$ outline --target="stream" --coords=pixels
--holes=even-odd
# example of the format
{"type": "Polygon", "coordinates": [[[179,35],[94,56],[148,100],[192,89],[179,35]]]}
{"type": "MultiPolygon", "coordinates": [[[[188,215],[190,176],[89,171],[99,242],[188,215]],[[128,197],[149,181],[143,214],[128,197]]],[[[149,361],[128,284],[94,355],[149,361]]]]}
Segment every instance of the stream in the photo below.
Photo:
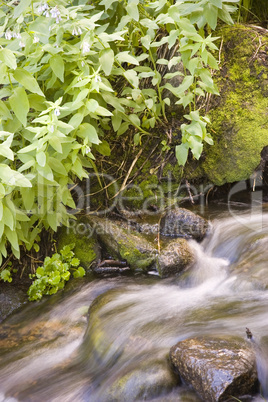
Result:
{"type": "Polygon", "coordinates": [[[250,401],[264,401],[268,393],[268,209],[261,211],[241,211],[232,216],[226,212],[214,211],[211,218],[213,228],[210,235],[200,244],[190,240],[190,245],[196,257],[196,263],[184,274],[177,278],[160,279],[155,275],[139,275],[69,282],[65,291],[60,294],[45,299],[38,303],[29,303],[0,324],[0,402],[33,401],[57,401],[61,402],[82,401],[102,402],[139,400],[200,402],[194,391],[184,385],[178,385],[170,378],[167,358],[170,347],[181,340],[199,335],[236,335],[246,338],[245,327],[250,329],[261,353],[257,355],[258,374],[261,384],[261,394],[251,397],[250,401]],[[152,386],[156,379],[161,386],[152,386]],[[142,391],[136,395],[137,387],[142,391]]]}

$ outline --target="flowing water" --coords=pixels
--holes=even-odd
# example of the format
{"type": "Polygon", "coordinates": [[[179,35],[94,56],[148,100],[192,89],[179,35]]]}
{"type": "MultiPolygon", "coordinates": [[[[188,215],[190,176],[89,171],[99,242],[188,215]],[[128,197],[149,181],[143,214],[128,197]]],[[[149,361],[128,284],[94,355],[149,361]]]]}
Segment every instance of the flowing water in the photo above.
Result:
{"type": "Polygon", "coordinates": [[[181,277],[162,280],[155,276],[141,276],[95,279],[89,283],[85,281],[76,287],[70,283],[64,294],[54,296],[39,303],[30,303],[3,322],[0,327],[0,402],[31,401],[57,401],[61,402],[76,401],[92,401],[97,402],[143,400],[164,401],[199,401],[198,396],[184,385],[177,385],[169,371],[167,355],[171,346],[186,338],[201,335],[236,335],[244,337],[246,326],[252,331],[256,345],[258,371],[263,393],[249,399],[253,401],[263,401],[268,394],[268,289],[268,212],[244,212],[235,216],[219,215],[212,221],[213,227],[210,236],[200,244],[191,240],[190,245],[196,257],[196,263],[181,277]],[[141,394],[135,394],[139,387],[141,394]],[[156,382],[162,386],[152,386],[156,382]]]}

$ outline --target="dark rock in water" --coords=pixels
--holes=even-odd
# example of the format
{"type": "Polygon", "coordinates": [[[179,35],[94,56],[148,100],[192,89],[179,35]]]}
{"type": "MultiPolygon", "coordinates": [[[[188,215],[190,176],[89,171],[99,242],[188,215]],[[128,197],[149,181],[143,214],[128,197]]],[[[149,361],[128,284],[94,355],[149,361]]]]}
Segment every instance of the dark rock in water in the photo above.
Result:
{"type": "Polygon", "coordinates": [[[140,234],[135,234],[120,226],[119,224],[108,219],[102,218],[95,216],[88,216],[88,220],[93,228],[98,237],[110,255],[115,258],[119,258],[127,261],[128,266],[133,270],[146,270],[155,263],[157,252],[153,245],[140,234]]]}
{"type": "Polygon", "coordinates": [[[205,236],[209,230],[209,226],[208,221],[201,217],[186,209],[182,208],[175,208],[168,211],[162,218],[160,224],[160,234],[166,236],[176,237],[191,238],[198,240],[202,240],[205,236]]]}
{"type": "Polygon", "coordinates": [[[175,369],[184,381],[192,386],[205,402],[219,402],[226,401],[232,397],[237,397],[254,392],[258,383],[256,367],[255,353],[251,343],[247,342],[242,339],[233,337],[217,338],[202,337],[198,338],[187,339],[178,343],[170,349],[170,359],[175,369]]]}
{"type": "Polygon", "coordinates": [[[174,275],[179,273],[183,270],[193,262],[193,255],[188,245],[188,242],[184,239],[177,239],[172,241],[163,249],[162,249],[157,261],[157,268],[158,272],[161,277],[166,277],[174,275]]]}
{"type": "Polygon", "coordinates": [[[8,284],[1,284],[0,301],[0,322],[1,322],[14,311],[21,307],[24,304],[28,301],[26,292],[16,289],[12,285],[8,284]]]}

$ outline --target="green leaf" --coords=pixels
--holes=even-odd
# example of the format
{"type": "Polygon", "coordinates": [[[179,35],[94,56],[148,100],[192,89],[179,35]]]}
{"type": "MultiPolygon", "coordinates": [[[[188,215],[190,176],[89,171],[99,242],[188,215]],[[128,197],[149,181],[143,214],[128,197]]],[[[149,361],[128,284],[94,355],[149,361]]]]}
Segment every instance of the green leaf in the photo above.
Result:
{"type": "Polygon", "coordinates": [[[39,86],[36,80],[31,73],[26,70],[22,68],[18,68],[14,71],[13,75],[16,80],[24,87],[28,90],[33,93],[35,93],[43,97],[44,97],[44,95],[39,86]]]}
{"type": "Polygon", "coordinates": [[[189,144],[191,148],[191,151],[193,155],[196,159],[199,159],[201,155],[203,149],[203,145],[200,139],[195,138],[197,137],[191,136],[188,141],[189,144]]]}
{"type": "Polygon", "coordinates": [[[85,275],[85,271],[84,268],[80,267],[74,271],[73,276],[75,278],[79,278],[84,276],[85,275]]]}
{"type": "Polygon", "coordinates": [[[42,151],[41,151],[37,153],[36,156],[36,160],[39,165],[43,167],[46,165],[46,154],[42,151]]]}
{"type": "Polygon", "coordinates": [[[14,12],[14,18],[17,19],[26,9],[26,8],[30,6],[31,2],[31,0],[20,0],[20,2],[16,6],[14,12]]]}
{"type": "Polygon", "coordinates": [[[101,51],[99,55],[100,64],[103,70],[106,75],[110,75],[114,62],[114,53],[112,49],[108,48],[106,48],[101,51]]]}
{"type": "Polygon", "coordinates": [[[129,0],[127,7],[126,5],[126,10],[130,17],[134,19],[135,21],[139,21],[139,12],[137,4],[140,2],[138,1],[133,2],[135,1],[130,2],[129,0]]]}
{"type": "Polygon", "coordinates": [[[105,156],[110,156],[111,154],[111,150],[109,145],[107,141],[103,140],[99,145],[95,145],[95,149],[101,154],[105,156]]]}
{"type": "Polygon", "coordinates": [[[176,157],[179,165],[180,165],[184,166],[187,160],[188,156],[188,148],[187,144],[183,144],[177,145],[175,149],[176,157]]]}
{"type": "Polygon", "coordinates": [[[10,50],[6,48],[2,48],[1,50],[0,48],[0,60],[4,63],[10,68],[15,70],[17,67],[16,58],[13,52],[10,50]]]}
{"type": "Polygon", "coordinates": [[[137,65],[139,65],[137,58],[132,55],[130,55],[128,51],[123,51],[125,52],[121,52],[116,55],[116,58],[119,63],[127,63],[137,65]]]}
{"type": "Polygon", "coordinates": [[[210,3],[217,7],[221,9],[222,7],[222,0],[210,0],[210,3]]]}
{"type": "Polygon", "coordinates": [[[0,278],[5,282],[12,282],[12,279],[10,271],[7,269],[5,269],[1,271],[0,274],[0,278]]]}
{"type": "Polygon", "coordinates": [[[99,145],[98,144],[102,141],[100,141],[97,133],[95,127],[88,123],[84,123],[80,125],[78,130],[77,131],[76,135],[84,139],[86,139],[91,143],[99,145]]]}
{"type": "Polygon", "coordinates": [[[12,230],[8,227],[5,228],[5,233],[7,237],[7,238],[11,245],[14,250],[19,251],[20,249],[19,250],[18,238],[16,230],[12,230]]]}
{"type": "Polygon", "coordinates": [[[209,25],[213,30],[216,28],[218,15],[218,8],[212,4],[207,3],[204,7],[203,14],[205,17],[209,25]]]}
{"type": "Polygon", "coordinates": [[[124,75],[127,80],[134,88],[138,88],[139,84],[139,77],[137,76],[137,72],[131,69],[124,72],[124,75]]]}
{"type": "Polygon", "coordinates": [[[53,157],[49,157],[48,161],[49,165],[50,166],[52,170],[61,175],[65,177],[67,176],[67,172],[63,164],[57,159],[53,157]]]}
{"type": "Polygon", "coordinates": [[[52,56],[49,61],[50,66],[55,75],[63,82],[64,82],[64,62],[61,56],[57,54],[57,55],[52,56]]]}
{"type": "Polygon", "coordinates": [[[13,94],[9,99],[10,104],[16,116],[21,123],[25,126],[27,125],[27,116],[29,109],[29,103],[27,95],[23,87],[18,87],[13,90],[13,94]]]}

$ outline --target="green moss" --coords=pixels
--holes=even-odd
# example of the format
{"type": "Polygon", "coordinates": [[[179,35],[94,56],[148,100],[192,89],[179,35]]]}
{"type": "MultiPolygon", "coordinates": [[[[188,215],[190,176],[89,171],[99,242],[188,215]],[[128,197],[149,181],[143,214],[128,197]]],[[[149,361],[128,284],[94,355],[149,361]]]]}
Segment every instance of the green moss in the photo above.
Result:
{"type": "Polygon", "coordinates": [[[129,239],[128,237],[128,242],[127,244],[119,243],[119,250],[121,257],[127,261],[129,265],[132,269],[142,270],[146,271],[155,261],[155,256],[152,254],[147,253],[143,253],[139,251],[135,242],[131,243],[130,237],[129,239]]]}
{"type": "Polygon", "coordinates": [[[206,149],[206,159],[202,166],[210,181],[218,185],[222,185],[227,182],[231,183],[249,178],[260,163],[260,154],[264,146],[268,145],[268,118],[267,114],[268,104],[268,98],[264,96],[259,77],[257,72],[262,71],[262,75],[268,73],[268,67],[262,64],[262,60],[257,59],[255,63],[249,63],[255,52],[256,44],[254,45],[255,32],[249,28],[238,26],[234,29],[230,28],[224,30],[225,43],[223,52],[224,66],[228,69],[217,78],[218,85],[221,90],[221,98],[217,106],[209,113],[215,133],[214,138],[215,146],[206,149]]]}
{"type": "Polygon", "coordinates": [[[85,226],[85,223],[81,221],[76,221],[74,226],[73,224],[70,228],[63,227],[59,230],[58,234],[57,245],[58,250],[63,249],[64,245],[74,243],[75,245],[74,252],[76,257],[79,258],[81,266],[88,270],[92,263],[93,262],[100,257],[100,252],[98,244],[95,237],[90,235],[90,231],[89,227],[85,226]]]}

